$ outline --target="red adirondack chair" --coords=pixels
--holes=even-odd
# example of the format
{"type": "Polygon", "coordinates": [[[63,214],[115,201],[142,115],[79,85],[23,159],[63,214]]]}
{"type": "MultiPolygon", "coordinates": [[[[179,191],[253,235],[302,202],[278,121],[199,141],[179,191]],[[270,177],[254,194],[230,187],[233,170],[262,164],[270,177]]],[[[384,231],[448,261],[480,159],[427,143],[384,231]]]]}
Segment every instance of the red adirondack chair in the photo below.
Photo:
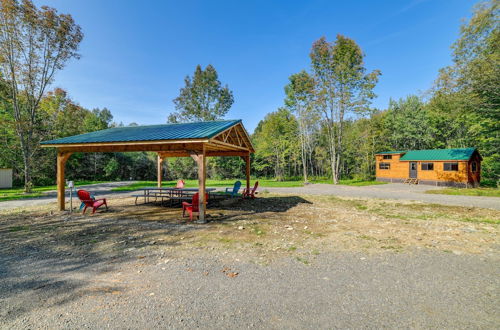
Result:
{"type": "Polygon", "coordinates": [[[98,199],[92,198],[89,192],[84,190],[79,190],[78,189],[77,194],[82,203],[84,203],[85,206],[83,210],[83,214],[85,214],[85,212],[88,207],[92,207],[92,214],[94,214],[97,208],[105,204],[106,210],[108,209],[106,199],[98,199]]]}
{"type": "Polygon", "coordinates": [[[186,183],[182,180],[178,180],[175,188],[184,188],[185,184],[186,183]]]}
{"type": "Polygon", "coordinates": [[[242,196],[244,198],[251,198],[253,199],[257,196],[255,196],[258,192],[256,191],[258,187],[258,181],[256,181],[254,187],[249,190],[246,187],[243,191],[242,196]]]}
{"type": "MultiPolygon", "coordinates": [[[[199,212],[199,193],[195,193],[192,198],[192,202],[191,203],[185,202],[182,203],[183,213],[183,218],[185,215],[186,210],[188,212],[190,217],[190,221],[194,220],[193,219],[193,212],[199,212]]],[[[208,196],[209,195],[205,194],[205,198],[207,201],[208,196]]]]}

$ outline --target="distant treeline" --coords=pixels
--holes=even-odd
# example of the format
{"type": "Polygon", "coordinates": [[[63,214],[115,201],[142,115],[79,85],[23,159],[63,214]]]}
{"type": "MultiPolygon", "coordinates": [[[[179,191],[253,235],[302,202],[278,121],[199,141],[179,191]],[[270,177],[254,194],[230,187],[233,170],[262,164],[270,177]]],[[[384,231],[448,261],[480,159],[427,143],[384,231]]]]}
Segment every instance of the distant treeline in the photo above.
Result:
{"type": "MultiPolygon", "coordinates": [[[[285,88],[283,107],[265,116],[251,136],[256,152],[252,157],[252,176],[274,178],[278,180],[293,179],[329,178],[335,183],[341,178],[373,179],[375,171],[375,153],[388,150],[398,150],[467,147],[477,147],[484,158],[482,169],[482,184],[497,185],[500,179],[500,32],[498,16],[498,0],[477,4],[473,17],[461,27],[460,38],[452,45],[453,65],[441,69],[432,88],[423,95],[411,95],[399,100],[391,100],[386,110],[374,109],[369,105],[375,96],[373,92],[381,73],[377,70],[368,73],[364,66],[364,53],[352,39],[339,35],[333,43],[321,38],[313,43],[310,56],[312,68],[291,75],[285,88]]],[[[24,112],[20,104],[31,95],[25,91],[16,98],[20,114],[27,113],[25,121],[14,112],[13,85],[0,70],[0,167],[13,167],[15,185],[45,185],[54,183],[56,175],[56,151],[52,148],[40,148],[37,141],[53,139],[119,126],[107,108],[88,110],[74,102],[63,89],[56,89],[43,95],[33,112],[24,112]],[[32,155],[33,161],[26,162],[26,154],[32,155]],[[25,181],[25,173],[30,173],[31,179],[25,181]],[[26,150],[27,141],[31,143],[32,149],[26,150]]],[[[215,67],[209,65],[204,70],[198,65],[192,77],[188,76],[178,98],[174,100],[176,111],[168,116],[169,122],[223,119],[234,102],[231,90],[220,83],[215,67]]],[[[156,154],[143,152],[128,153],[75,153],[67,162],[67,178],[75,180],[154,180],[156,176],[156,154]]],[[[244,162],[237,157],[209,158],[207,173],[210,178],[241,178],[244,173],[244,162]]],[[[168,159],[163,170],[167,179],[196,178],[197,174],[194,162],[191,158],[168,159]]]]}

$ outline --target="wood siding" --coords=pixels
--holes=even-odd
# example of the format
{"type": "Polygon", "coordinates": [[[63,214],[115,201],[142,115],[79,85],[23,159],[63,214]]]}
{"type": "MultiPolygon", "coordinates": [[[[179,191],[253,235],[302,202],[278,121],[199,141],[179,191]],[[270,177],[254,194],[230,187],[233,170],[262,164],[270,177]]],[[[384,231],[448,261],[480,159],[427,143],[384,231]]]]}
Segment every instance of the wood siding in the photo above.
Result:
{"type": "Polygon", "coordinates": [[[408,178],[409,174],[409,166],[407,162],[401,162],[400,160],[401,154],[391,154],[392,159],[383,159],[383,155],[376,155],[376,178],[395,178],[404,179],[408,178]],[[379,169],[379,163],[381,162],[390,164],[390,169],[379,169]]]}

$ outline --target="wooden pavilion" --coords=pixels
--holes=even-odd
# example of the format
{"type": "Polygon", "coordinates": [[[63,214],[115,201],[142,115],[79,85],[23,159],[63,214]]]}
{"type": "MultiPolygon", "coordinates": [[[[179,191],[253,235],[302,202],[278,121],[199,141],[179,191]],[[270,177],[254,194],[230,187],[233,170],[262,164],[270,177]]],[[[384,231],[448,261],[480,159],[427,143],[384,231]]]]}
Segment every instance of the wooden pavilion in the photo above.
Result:
{"type": "Polygon", "coordinates": [[[246,187],[250,189],[250,154],[255,151],[248,134],[242,124],[242,120],[228,120],[226,121],[214,121],[143,126],[118,127],[42,142],[42,147],[57,147],[57,186],[58,206],[61,211],[65,209],[65,163],[74,152],[134,152],[141,151],[156,152],[158,156],[157,160],[158,168],[157,179],[159,188],[162,182],[162,164],[167,157],[192,157],[198,164],[199,196],[199,222],[205,222],[206,201],[205,197],[206,167],[206,157],[217,156],[241,156],[246,162],[246,187]]]}

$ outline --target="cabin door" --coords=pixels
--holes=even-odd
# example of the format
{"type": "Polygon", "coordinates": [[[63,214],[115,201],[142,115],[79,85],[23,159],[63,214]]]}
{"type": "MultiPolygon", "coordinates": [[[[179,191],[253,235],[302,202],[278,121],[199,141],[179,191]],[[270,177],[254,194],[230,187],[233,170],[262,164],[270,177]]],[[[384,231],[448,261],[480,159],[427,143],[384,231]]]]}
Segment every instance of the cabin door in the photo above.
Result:
{"type": "Polygon", "coordinates": [[[410,162],[409,165],[409,177],[412,178],[417,178],[417,163],[415,162],[410,162]]]}

